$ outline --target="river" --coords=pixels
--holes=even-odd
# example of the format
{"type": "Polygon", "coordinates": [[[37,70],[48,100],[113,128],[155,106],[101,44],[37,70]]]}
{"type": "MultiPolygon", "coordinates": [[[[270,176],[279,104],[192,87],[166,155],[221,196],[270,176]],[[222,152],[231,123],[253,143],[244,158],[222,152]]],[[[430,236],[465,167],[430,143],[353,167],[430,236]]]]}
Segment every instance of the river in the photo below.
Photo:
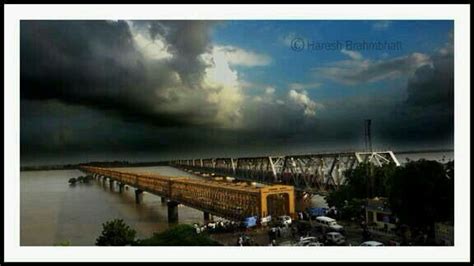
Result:
{"type": "MultiPolygon", "coordinates": [[[[142,204],[135,204],[133,188],[125,189],[123,194],[119,194],[118,189],[110,191],[108,181],[104,187],[100,181],[93,180],[88,184],[78,184],[70,186],[67,179],[85,174],[77,170],[55,170],[53,171],[20,171],[20,246],[51,246],[63,241],[69,241],[70,245],[79,246],[90,246],[95,244],[96,238],[100,235],[102,228],[102,223],[116,218],[120,218],[137,231],[137,238],[143,238],[151,236],[153,232],[160,232],[168,228],[166,204],[161,203],[160,197],[145,192],[142,204]]],[[[186,223],[203,222],[203,212],[185,206],[179,205],[179,223],[186,223]]],[[[141,167],[137,168],[120,168],[125,170],[154,172],[170,176],[191,176],[187,173],[170,167],[141,167]]]]}

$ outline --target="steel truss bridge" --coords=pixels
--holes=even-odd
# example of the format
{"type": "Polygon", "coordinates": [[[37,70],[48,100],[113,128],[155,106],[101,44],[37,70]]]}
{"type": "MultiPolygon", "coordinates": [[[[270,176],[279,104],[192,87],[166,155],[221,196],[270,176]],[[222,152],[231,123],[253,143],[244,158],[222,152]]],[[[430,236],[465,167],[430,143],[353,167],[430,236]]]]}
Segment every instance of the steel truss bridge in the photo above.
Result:
{"type": "Polygon", "coordinates": [[[380,166],[393,163],[399,167],[400,163],[392,151],[378,151],[376,152],[355,152],[333,153],[326,153],[303,155],[273,156],[238,158],[215,158],[171,161],[168,165],[203,175],[210,175],[228,177],[267,184],[282,184],[294,186],[295,190],[317,194],[324,194],[334,190],[347,183],[344,174],[346,170],[353,169],[362,163],[370,163],[374,165],[380,166]]]}
{"type": "Polygon", "coordinates": [[[81,166],[81,171],[103,180],[109,179],[111,188],[113,187],[113,182],[118,182],[121,192],[124,185],[135,187],[135,197],[138,204],[140,201],[140,195],[144,191],[154,194],[167,199],[168,207],[168,220],[177,220],[177,205],[182,204],[203,211],[205,216],[211,214],[233,220],[240,220],[246,217],[255,215],[259,217],[263,217],[275,214],[273,206],[281,206],[284,210],[278,213],[279,215],[286,214],[294,217],[295,211],[295,202],[294,187],[285,185],[269,185],[261,187],[250,186],[245,183],[224,182],[206,179],[200,179],[185,177],[169,177],[151,173],[142,173],[130,172],[108,168],[85,166],[81,166]],[[283,203],[279,205],[275,203],[283,203]]]}

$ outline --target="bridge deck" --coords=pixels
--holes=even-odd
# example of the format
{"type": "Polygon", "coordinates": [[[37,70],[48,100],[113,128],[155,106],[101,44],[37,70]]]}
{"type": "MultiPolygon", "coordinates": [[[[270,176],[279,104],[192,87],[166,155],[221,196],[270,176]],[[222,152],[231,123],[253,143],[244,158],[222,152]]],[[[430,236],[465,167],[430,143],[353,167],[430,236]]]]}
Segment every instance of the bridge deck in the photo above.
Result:
{"type": "Polygon", "coordinates": [[[271,195],[286,195],[286,214],[294,216],[294,190],[292,186],[282,185],[276,185],[257,187],[228,182],[198,179],[185,177],[174,177],[164,176],[153,173],[141,173],[98,167],[82,166],[81,170],[90,174],[107,177],[113,180],[160,196],[206,212],[226,218],[240,220],[246,217],[255,215],[260,217],[264,217],[272,213],[267,204],[267,197],[271,195]]]}

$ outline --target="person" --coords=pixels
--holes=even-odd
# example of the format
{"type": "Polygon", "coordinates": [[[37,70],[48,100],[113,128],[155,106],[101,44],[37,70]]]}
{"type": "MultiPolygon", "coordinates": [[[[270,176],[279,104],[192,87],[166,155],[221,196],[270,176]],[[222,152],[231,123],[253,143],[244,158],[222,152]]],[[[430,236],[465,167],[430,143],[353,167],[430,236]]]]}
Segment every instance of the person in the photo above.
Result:
{"type": "Polygon", "coordinates": [[[268,232],[269,236],[269,240],[271,241],[275,238],[275,234],[273,230],[274,229],[270,229],[268,232]]]}
{"type": "Polygon", "coordinates": [[[239,236],[238,243],[239,246],[243,246],[243,237],[241,236],[239,236]]]}

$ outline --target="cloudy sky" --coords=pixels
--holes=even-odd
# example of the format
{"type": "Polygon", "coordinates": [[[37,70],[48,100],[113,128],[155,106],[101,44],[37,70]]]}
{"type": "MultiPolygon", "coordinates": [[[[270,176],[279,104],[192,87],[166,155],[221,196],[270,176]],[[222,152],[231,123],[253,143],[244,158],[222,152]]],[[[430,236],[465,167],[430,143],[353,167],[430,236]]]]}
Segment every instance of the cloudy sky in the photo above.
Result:
{"type": "Polygon", "coordinates": [[[20,100],[21,164],[79,162],[95,160],[160,160],[197,157],[240,156],[364,149],[364,119],[372,119],[373,144],[375,148],[396,150],[438,148],[453,148],[454,118],[453,21],[250,21],[22,21],[20,31],[20,100]]]}

